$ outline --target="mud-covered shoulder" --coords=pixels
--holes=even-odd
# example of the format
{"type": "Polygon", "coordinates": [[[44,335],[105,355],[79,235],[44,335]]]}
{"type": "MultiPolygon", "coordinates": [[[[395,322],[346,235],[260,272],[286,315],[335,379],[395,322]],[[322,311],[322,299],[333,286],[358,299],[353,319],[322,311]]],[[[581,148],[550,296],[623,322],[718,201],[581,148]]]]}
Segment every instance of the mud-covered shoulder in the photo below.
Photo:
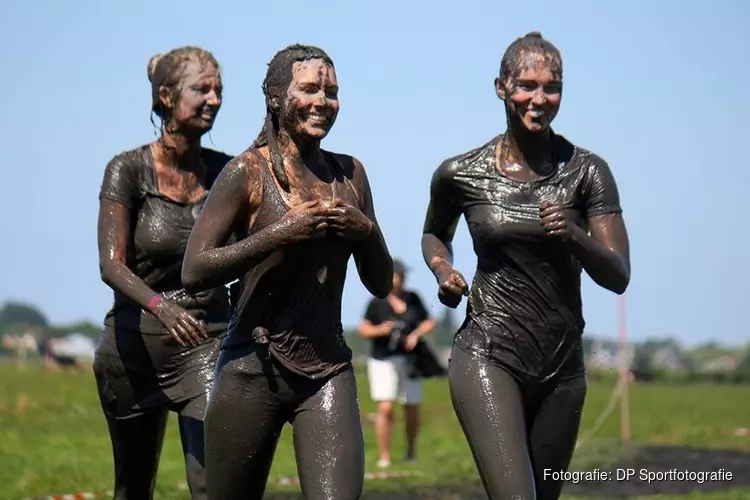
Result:
{"type": "Polygon", "coordinates": [[[496,137],[480,146],[463,153],[448,158],[442,161],[434,171],[431,178],[430,187],[431,196],[433,200],[445,203],[460,204],[462,200],[462,189],[459,180],[462,175],[470,170],[475,161],[477,161],[486,155],[488,148],[492,148],[495,142],[498,138],[496,137]]]}
{"type": "Polygon", "coordinates": [[[227,157],[228,159],[222,168],[219,178],[223,184],[232,184],[238,186],[244,186],[248,193],[257,190],[262,183],[262,175],[260,162],[256,155],[251,152],[252,150],[248,149],[233,157],[227,157]]]}
{"type": "Polygon", "coordinates": [[[620,202],[619,189],[610,165],[603,157],[586,148],[570,143],[573,151],[571,165],[575,168],[580,169],[580,191],[588,217],[610,214],[619,214],[623,212],[620,202]]]}
{"type": "Polygon", "coordinates": [[[99,200],[107,200],[117,202],[131,208],[138,197],[144,178],[144,172],[150,163],[148,157],[150,145],[147,144],[118,153],[112,157],[106,165],[99,193],[99,200]]]}

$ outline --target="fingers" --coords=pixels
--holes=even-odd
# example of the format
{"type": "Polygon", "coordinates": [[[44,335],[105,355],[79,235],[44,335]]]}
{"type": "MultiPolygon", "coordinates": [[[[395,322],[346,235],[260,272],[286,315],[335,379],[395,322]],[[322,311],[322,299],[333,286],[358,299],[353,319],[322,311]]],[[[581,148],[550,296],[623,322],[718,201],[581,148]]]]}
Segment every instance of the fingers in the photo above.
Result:
{"type": "Polygon", "coordinates": [[[182,325],[177,321],[169,330],[174,339],[183,347],[188,347],[188,340],[190,337],[182,325]]]}
{"type": "Polygon", "coordinates": [[[312,208],[320,205],[320,200],[315,199],[317,200],[311,200],[303,202],[300,204],[295,206],[294,208],[296,209],[303,210],[312,208]]]}
{"type": "Polygon", "coordinates": [[[194,324],[193,321],[197,322],[189,313],[185,312],[178,317],[175,325],[175,329],[188,344],[195,346],[199,344],[201,340],[203,328],[200,324],[194,324]]]}
{"type": "Polygon", "coordinates": [[[567,225],[566,221],[562,220],[560,221],[553,221],[544,225],[544,228],[549,232],[564,231],[567,225]]]}
{"type": "Polygon", "coordinates": [[[465,280],[462,276],[458,275],[454,278],[457,287],[461,290],[462,295],[469,297],[469,287],[465,280]]]}
{"type": "Polygon", "coordinates": [[[192,325],[194,329],[196,329],[202,338],[207,338],[207,334],[203,325],[203,322],[198,320],[194,317],[188,313],[186,316],[187,321],[192,325]]]}
{"type": "Polygon", "coordinates": [[[564,216],[564,207],[558,205],[554,205],[548,202],[541,202],[540,205],[540,218],[544,219],[545,218],[555,215],[556,216],[564,216]]]}
{"type": "Polygon", "coordinates": [[[445,282],[440,285],[440,290],[446,293],[461,296],[465,293],[463,288],[451,280],[445,282]]]}

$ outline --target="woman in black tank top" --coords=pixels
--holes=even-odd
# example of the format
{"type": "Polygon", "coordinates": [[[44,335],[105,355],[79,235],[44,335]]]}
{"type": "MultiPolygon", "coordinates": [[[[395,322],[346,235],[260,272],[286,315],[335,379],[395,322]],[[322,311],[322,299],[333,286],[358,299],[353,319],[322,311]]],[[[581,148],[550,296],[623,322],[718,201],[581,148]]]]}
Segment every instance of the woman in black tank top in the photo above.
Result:
{"type": "Polygon", "coordinates": [[[303,493],[307,499],[354,500],[361,496],[364,472],[364,449],[351,352],[344,340],[341,319],[341,300],[348,262],[353,255],[362,283],[377,297],[386,297],[392,285],[393,264],[375,217],[368,179],[361,163],[351,156],[321,150],[320,143],[332,127],[338,112],[338,89],[333,62],[322,49],[295,44],[277,53],[270,63],[264,83],[267,111],[263,130],[252,146],[231,162],[219,177],[190,237],[183,268],[183,281],[188,290],[204,290],[240,278],[242,289],[221,354],[206,416],[206,458],[209,499],[263,498],[276,444],[285,422],[293,423],[295,450],[303,493]],[[233,234],[239,242],[226,245],[233,234]]]}

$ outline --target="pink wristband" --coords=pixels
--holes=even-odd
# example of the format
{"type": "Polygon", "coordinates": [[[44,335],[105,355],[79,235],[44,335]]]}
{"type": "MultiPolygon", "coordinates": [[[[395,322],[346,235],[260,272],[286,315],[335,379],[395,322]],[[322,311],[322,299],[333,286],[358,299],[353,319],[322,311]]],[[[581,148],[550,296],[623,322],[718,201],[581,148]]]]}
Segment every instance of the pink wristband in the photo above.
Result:
{"type": "Polygon", "coordinates": [[[147,305],[148,311],[152,311],[163,299],[162,295],[156,294],[148,301],[147,305]]]}

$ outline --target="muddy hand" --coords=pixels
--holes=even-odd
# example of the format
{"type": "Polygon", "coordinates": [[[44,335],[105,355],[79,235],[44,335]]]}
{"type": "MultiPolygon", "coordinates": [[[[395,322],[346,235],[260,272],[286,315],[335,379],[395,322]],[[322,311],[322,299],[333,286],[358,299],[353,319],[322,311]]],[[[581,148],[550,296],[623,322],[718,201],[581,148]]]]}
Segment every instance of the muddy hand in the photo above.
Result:
{"type": "Polygon", "coordinates": [[[564,241],[570,234],[571,226],[570,222],[566,218],[563,206],[553,204],[549,202],[541,202],[539,208],[540,218],[543,229],[549,235],[564,241]]]}
{"type": "Polygon", "coordinates": [[[163,300],[156,307],[154,313],[159,320],[165,327],[176,341],[184,347],[190,345],[195,346],[199,344],[207,335],[202,323],[184,309],[169,301],[163,300]]]}
{"type": "Polygon", "coordinates": [[[456,308],[460,303],[463,296],[469,296],[469,288],[467,282],[460,272],[451,267],[447,266],[436,274],[439,284],[438,297],[441,303],[450,308],[456,308]]]}
{"type": "Polygon", "coordinates": [[[369,235],[373,228],[374,224],[365,214],[355,207],[345,203],[341,200],[337,199],[328,211],[327,219],[329,227],[337,236],[353,241],[360,241],[364,239],[369,235]]]}
{"type": "Polygon", "coordinates": [[[329,210],[318,200],[314,200],[301,203],[288,211],[280,221],[282,227],[286,237],[287,242],[297,242],[320,238],[324,236],[328,227],[326,219],[326,214],[329,210]]]}

